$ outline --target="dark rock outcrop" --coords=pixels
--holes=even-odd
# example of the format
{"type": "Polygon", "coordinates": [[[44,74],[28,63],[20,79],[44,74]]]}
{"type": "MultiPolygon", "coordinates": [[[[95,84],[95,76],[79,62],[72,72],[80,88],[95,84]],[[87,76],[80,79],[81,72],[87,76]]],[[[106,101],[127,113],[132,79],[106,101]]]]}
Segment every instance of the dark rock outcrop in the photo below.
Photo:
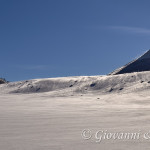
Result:
{"type": "Polygon", "coordinates": [[[7,82],[5,79],[1,78],[0,79],[0,84],[8,83],[7,82]]]}

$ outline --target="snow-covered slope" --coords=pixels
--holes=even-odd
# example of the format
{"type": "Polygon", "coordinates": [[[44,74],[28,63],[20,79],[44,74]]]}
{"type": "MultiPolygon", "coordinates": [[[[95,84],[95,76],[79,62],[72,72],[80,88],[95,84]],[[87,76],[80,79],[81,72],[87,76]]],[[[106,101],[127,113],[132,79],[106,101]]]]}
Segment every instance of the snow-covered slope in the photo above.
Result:
{"type": "Polygon", "coordinates": [[[108,93],[127,93],[140,91],[150,89],[150,71],[146,71],[148,72],[139,72],[124,74],[108,76],[85,76],[69,77],[53,78],[41,79],[37,79],[25,81],[13,82],[1,85],[0,86],[0,92],[3,93],[35,93],[48,92],[52,94],[53,95],[64,95],[81,94],[79,93],[84,94],[95,93],[97,92],[101,94],[108,93]]]}
{"type": "Polygon", "coordinates": [[[150,116],[150,72],[133,73],[107,76],[90,76],[70,77],[58,78],[40,79],[7,83],[0,86],[0,149],[5,150],[80,150],[84,149],[89,150],[106,150],[104,149],[113,150],[145,150],[149,149],[149,143],[150,139],[144,139],[143,135],[149,132],[150,116]],[[97,142],[98,138],[95,136],[98,131],[108,131],[108,133],[120,132],[131,133],[140,132],[141,136],[139,140],[129,140],[114,139],[106,140],[103,137],[101,142],[97,142]],[[89,140],[85,140],[82,133],[86,130],[91,132],[91,137],[89,140]]]}

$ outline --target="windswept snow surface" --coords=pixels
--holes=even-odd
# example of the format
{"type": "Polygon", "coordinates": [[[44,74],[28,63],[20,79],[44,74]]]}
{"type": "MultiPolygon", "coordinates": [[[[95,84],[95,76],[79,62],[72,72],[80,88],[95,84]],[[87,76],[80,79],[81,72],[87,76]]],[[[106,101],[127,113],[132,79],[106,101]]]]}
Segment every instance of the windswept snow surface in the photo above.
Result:
{"type": "Polygon", "coordinates": [[[39,93],[48,92],[50,95],[55,96],[65,96],[83,94],[95,93],[99,94],[118,93],[129,93],[141,91],[149,90],[150,86],[150,72],[146,72],[132,73],[108,76],[90,76],[64,77],[58,78],[38,79],[30,80],[17,82],[13,82],[5,84],[0,85],[0,89],[1,93],[16,93],[20,94],[39,93]]]}
{"type": "Polygon", "coordinates": [[[91,150],[142,150],[150,149],[149,148],[150,139],[146,139],[142,136],[150,130],[150,72],[142,72],[140,73],[135,73],[111,76],[92,76],[70,77],[59,78],[39,79],[24,81],[9,83],[0,86],[0,149],[5,150],[84,150],[82,149],[91,150]],[[95,138],[97,131],[107,131],[112,133],[117,132],[122,132],[131,133],[140,132],[140,138],[135,140],[112,139],[108,140],[104,139],[100,142],[98,142],[98,137],[95,138]],[[91,134],[91,138],[87,140],[84,139],[82,132],[85,129],[92,132],[84,134],[87,136],[91,134]]]}

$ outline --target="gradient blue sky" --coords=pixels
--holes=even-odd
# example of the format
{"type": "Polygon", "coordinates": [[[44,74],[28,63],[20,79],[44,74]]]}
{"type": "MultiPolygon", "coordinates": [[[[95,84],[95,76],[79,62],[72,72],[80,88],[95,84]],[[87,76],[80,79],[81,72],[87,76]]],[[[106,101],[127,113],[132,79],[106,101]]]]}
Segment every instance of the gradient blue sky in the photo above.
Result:
{"type": "Polygon", "coordinates": [[[142,54],[145,50],[150,49],[150,0],[0,0],[0,69],[0,76],[5,78],[10,81],[24,80],[28,79],[64,76],[91,75],[97,75],[106,74],[119,67],[125,64],[129,61],[142,54]]]}

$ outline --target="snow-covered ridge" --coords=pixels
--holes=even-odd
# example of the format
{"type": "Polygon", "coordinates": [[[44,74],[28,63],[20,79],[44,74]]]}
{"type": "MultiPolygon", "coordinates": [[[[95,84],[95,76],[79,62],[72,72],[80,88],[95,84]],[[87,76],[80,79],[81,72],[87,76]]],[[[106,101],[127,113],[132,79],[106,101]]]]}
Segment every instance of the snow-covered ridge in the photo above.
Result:
{"type": "Polygon", "coordinates": [[[147,50],[142,56],[138,58],[139,60],[144,59],[150,59],[150,50],[147,50]]]}
{"type": "Polygon", "coordinates": [[[117,69],[110,73],[109,75],[123,74],[126,73],[139,72],[146,71],[150,71],[150,50],[149,50],[147,51],[143,54],[143,55],[136,59],[117,69]]]}
{"type": "Polygon", "coordinates": [[[148,89],[150,89],[150,71],[146,71],[148,72],[138,72],[125,74],[106,76],[87,76],[67,77],[56,78],[38,79],[30,80],[26,81],[12,82],[6,84],[0,85],[0,92],[3,93],[34,93],[49,92],[57,96],[58,95],[67,95],[80,94],[97,93],[102,94],[107,93],[127,93],[140,91],[148,89]]]}

